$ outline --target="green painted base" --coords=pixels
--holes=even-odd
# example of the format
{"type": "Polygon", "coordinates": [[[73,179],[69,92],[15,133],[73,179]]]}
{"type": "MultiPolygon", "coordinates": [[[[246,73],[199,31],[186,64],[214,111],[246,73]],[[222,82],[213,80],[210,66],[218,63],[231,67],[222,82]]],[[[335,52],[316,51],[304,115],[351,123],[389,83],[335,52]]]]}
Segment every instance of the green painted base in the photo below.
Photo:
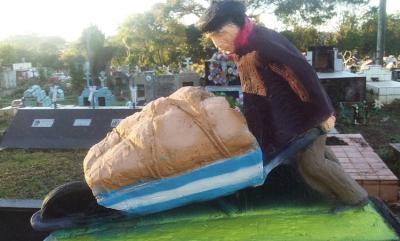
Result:
{"type": "Polygon", "coordinates": [[[121,241],[136,240],[147,241],[164,241],[168,240],[181,241],[288,241],[292,240],[301,241],[327,240],[332,241],[340,240],[345,241],[383,241],[400,240],[396,233],[381,215],[372,203],[360,209],[348,209],[334,214],[335,203],[321,200],[320,195],[311,190],[299,179],[293,166],[279,166],[269,176],[265,185],[255,188],[248,188],[225,198],[208,202],[195,204],[156,214],[144,217],[111,223],[101,223],[78,229],[56,231],[50,235],[46,241],[90,241],[94,240],[121,241]]]}
{"type": "Polygon", "coordinates": [[[256,204],[245,200],[243,205],[233,204],[239,208],[231,208],[232,202],[226,207],[221,208],[221,202],[210,202],[192,205],[162,213],[141,218],[109,223],[98,224],[85,228],[55,231],[46,239],[47,241],[64,240],[84,241],[99,240],[115,241],[140,240],[151,241],[180,240],[185,241],[192,240],[200,241],[219,240],[234,241],[243,240],[247,241],[302,240],[308,241],[319,240],[341,240],[345,241],[368,240],[400,240],[396,234],[371,204],[357,210],[350,209],[337,213],[332,212],[333,206],[327,203],[287,202],[278,202],[270,203],[260,202],[256,204]]]}

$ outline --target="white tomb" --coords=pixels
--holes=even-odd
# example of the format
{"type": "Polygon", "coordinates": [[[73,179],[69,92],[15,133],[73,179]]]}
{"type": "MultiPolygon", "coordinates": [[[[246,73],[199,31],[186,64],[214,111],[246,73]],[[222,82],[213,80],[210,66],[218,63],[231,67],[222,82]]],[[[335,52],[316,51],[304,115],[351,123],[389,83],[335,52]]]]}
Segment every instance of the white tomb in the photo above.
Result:
{"type": "Polygon", "coordinates": [[[378,96],[379,101],[385,104],[389,104],[396,99],[400,99],[400,82],[394,81],[392,79],[392,72],[388,69],[384,68],[379,65],[371,65],[364,69],[363,71],[366,76],[367,81],[366,86],[367,90],[371,90],[375,94],[378,96]]]}

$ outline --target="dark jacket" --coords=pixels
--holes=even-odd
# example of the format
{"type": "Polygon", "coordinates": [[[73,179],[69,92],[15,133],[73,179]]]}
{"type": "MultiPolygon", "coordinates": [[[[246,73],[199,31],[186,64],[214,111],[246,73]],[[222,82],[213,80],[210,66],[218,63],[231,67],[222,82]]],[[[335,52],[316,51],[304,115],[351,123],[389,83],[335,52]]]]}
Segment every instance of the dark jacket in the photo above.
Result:
{"type": "Polygon", "coordinates": [[[245,44],[237,48],[233,57],[237,65],[240,76],[242,89],[244,93],[244,114],[250,130],[256,138],[262,148],[266,160],[272,154],[284,147],[292,140],[310,129],[319,125],[330,116],[334,114],[334,109],[314,70],[301,53],[285,38],[276,32],[266,28],[254,26],[248,36],[245,44]]]}

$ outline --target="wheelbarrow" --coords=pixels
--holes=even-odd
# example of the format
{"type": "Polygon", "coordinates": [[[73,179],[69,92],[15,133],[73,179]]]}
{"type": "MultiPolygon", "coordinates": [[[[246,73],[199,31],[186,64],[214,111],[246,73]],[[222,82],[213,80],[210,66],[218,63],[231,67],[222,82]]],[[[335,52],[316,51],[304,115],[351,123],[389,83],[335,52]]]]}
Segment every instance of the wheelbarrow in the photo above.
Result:
{"type": "Polygon", "coordinates": [[[74,182],[65,184],[51,191],[44,200],[41,209],[32,216],[31,223],[34,229],[40,231],[47,231],[82,226],[92,223],[110,221],[123,218],[141,216],[171,209],[195,202],[201,202],[219,198],[236,192],[244,188],[263,185],[269,173],[278,165],[290,163],[292,157],[297,153],[309,145],[324,132],[318,128],[313,128],[292,141],[280,151],[267,160],[263,160],[262,151],[258,149],[239,157],[211,164],[178,176],[131,186],[107,193],[93,195],[92,190],[83,182],[74,182]]]}

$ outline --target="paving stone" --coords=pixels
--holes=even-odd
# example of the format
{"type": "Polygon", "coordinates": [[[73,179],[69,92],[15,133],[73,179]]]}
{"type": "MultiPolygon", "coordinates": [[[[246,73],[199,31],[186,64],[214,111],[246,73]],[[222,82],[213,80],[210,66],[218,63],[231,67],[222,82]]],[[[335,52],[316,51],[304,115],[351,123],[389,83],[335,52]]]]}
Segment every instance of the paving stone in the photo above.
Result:
{"type": "Polygon", "coordinates": [[[398,179],[382,160],[373,150],[360,134],[331,134],[328,136],[334,136],[342,141],[346,142],[349,145],[344,145],[330,146],[332,150],[338,158],[339,161],[345,171],[361,185],[363,186],[370,195],[379,197],[385,201],[390,202],[394,202],[398,201],[399,183],[398,179]]]}

